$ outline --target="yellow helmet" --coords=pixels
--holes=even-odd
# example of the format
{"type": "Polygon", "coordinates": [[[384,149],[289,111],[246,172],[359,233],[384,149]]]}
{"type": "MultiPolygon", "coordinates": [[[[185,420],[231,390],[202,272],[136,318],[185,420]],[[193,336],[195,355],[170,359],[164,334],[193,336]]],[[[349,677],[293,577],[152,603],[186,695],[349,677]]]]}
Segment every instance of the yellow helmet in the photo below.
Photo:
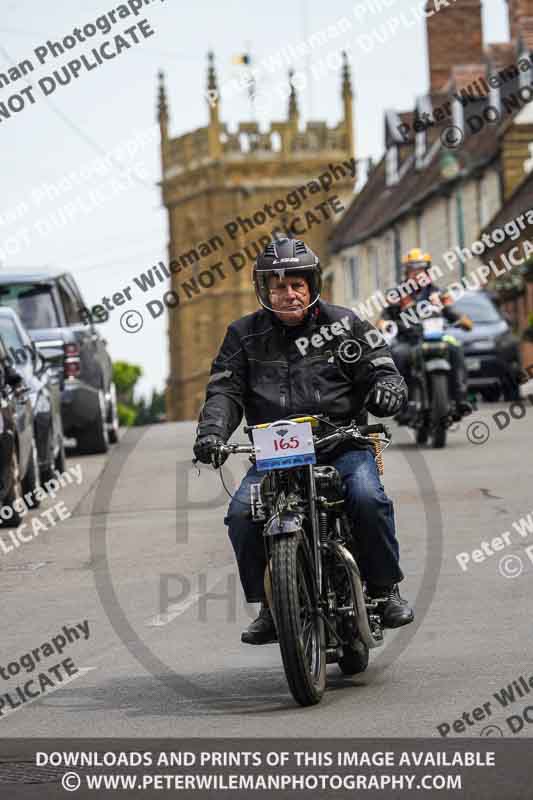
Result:
{"type": "Polygon", "coordinates": [[[431,254],[424,252],[419,248],[413,248],[407,253],[402,262],[406,270],[414,268],[418,268],[422,267],[428,269],[431,265],[431,254]]]}

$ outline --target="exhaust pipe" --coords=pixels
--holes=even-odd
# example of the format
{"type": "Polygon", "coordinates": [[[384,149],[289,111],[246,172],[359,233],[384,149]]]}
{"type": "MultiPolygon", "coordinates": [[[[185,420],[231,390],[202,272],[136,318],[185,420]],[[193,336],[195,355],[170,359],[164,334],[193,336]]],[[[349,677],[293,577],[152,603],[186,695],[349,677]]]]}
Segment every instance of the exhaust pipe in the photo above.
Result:
{"type": "Polygon", "coordinates": [[[331,542],[330,545],[335,552],[338,558],[344,561],[346,566],[356,607],[357,622],[361,638],[368,647],[370,649],[378,647],[382,645],[384,640],[375,638],[371,630],[368,617],[361,578],[358,566],[350,551],[345,547],[337,542],[331,542]]]}

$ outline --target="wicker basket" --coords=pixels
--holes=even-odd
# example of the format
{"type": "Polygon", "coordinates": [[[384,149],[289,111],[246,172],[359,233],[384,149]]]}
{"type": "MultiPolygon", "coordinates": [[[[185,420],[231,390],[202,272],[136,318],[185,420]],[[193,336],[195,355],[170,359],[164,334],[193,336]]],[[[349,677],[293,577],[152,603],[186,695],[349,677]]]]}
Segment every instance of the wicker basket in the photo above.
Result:
{"type": "Polygon", "coordinates": [[[369,434],[369,438],[372,440],[372,444],[375,452],[375,458],[378,472],[381,477],[384,473],[383,446],[379,434],[369,434]]]}

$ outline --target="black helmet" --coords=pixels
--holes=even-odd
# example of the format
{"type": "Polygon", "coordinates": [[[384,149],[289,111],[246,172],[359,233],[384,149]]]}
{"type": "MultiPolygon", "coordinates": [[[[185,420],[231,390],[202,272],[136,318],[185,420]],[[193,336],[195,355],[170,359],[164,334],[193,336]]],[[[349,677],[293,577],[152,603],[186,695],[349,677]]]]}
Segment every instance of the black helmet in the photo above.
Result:
{"type": "Polygon", "coordinates": [[[301,277],[307,280],[311,296],[311,300],[307,308],[318,301],[322,287],[322,273],[319,259],[313,251],[301,240],[285,238],[281,238],[268,244],[262,254],[258,256],[253,268],[253,281],[257,297],[261,305],[268,310],[273,311],[270,304],[270,294],[268,284],[268,278],[275,273],[281,280],[287,277],[301,277]]]}

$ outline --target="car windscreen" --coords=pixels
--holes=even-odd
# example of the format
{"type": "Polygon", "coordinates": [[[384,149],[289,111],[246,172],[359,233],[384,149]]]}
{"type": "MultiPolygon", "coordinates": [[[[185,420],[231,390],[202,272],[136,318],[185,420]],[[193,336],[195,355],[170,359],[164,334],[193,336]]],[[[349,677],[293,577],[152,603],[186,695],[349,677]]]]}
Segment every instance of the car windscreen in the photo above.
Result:
{"type": "Polygon", "coordinates": [[[467,295],[460,298],[456,301],[453,307],[454,310],[471,318],[474,323],[483,324],[495,323],[501,320],[501,316],[496,308],[486,295],[481,294],[477,295],[467,295]]]}
{"type": "Polygon", "coordinates": [[[0,304],[11,308],[17,312],[24,326],[29,329],[41,329],[59,327],[61,323],[58,318],[51,291],[51,287],[44,284],[17,283],[0,285],[0,304]]]}
{"type": "Polygon", "coordinates": [[[18,349],[24,349],[24,345],[12,320],[0,315],[0,336],[3,341],[7,349],[12,348],[12,352],[18,349]]]}

